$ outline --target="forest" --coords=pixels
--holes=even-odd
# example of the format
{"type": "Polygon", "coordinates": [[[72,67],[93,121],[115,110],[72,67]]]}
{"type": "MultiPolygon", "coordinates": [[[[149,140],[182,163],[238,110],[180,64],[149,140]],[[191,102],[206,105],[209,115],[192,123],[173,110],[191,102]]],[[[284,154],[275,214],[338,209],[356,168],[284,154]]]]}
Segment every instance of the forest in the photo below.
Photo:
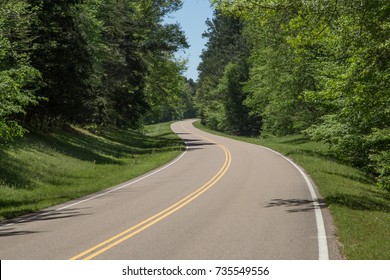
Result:
{"type": "Polygon", "coordinates": [[[207,22],[208,30],[202,35],[210,40],[202,54],[195,101],[202,123],[214,129],[232,134],[268,137],[298,134],[303,134],[312,140],[328,143],[341,161],[359,168],[375,179],[380,187],[390,191],[390,2],[386,0],[319,0],[313,1],[291,0],[214,0],[215,11],[214,18],[207,22]]]}
{"type": "Polygon", "coordinates": [[[2,0],[0,6],[0,141],[8,141],[29,131],[44,131],[72,124],[90,128],[108,126],[137,128],[147,123],[197,117],[210,128],[232,134],[260,137],[302,134],[312,140],[328,143],[342,161],[359,168],[375,179],[380,187],[390,191],[390,1],[384,0],[211,0],[215,11],[213,18],[207,21],[208,28],[203,35],[208,40],[198,67],[199,77],[196,82],[183,76],[187,62],[174,56],[177,51],[188,47],[185,35],[178,24],[164,24],[164,17],[180,9],[183,0],[2,0]]]}
{"type": "Polygon", "coordinates": [[[182,6],[182,0],[68,0],[64,1],[46,0],[2,0],[0,4],[0,138],[9,140],[30,130],[44,131],[72,124],[92,127],[96,126],[139,127],[146,122],[153,122],[193,116],[192,97],[195,91],[193,81],[187,79],[182,75],[186,62],[178,60],[174,55],[179,49],[188,47],[184,33],[178,24],[167,24],[163,22],[164,17],[177,10],[182,6]]]}

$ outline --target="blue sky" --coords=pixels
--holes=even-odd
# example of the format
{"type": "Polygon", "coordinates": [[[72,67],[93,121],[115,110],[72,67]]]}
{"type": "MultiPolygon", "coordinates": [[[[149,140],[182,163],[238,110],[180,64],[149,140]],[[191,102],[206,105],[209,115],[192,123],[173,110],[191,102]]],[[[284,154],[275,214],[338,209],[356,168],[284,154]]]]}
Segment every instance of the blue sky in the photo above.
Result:
{"type": "Polygon", "coordinates": [[[213,12],[209,0],[184,0],[183,8],[177,12],[170,15],[170,18],[165,19],[165,22],[170,23],[174,23],[178,22],[181,26],[186,35],[188,43],[190,44],[190,48],[178,54],[179,57],[184,57],[189,59],[188,67],[188,71],[183,74],[187,77],[194,79],[196,82],[198,76],[197,67],[200,62],[200,58],[199,57],[204,46],[207,41],[208,40],[202,39],[202,33],[206,30],[206,26],[205,22],[207,18],[212,18],[213,12]]]}

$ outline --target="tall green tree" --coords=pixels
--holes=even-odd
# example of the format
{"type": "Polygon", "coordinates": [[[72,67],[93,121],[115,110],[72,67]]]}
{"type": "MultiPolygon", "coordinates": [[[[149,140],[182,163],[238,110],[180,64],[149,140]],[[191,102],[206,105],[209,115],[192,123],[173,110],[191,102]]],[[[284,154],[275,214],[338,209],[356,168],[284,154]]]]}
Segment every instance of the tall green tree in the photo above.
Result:
{"type": "Polygon", "coordinates": [[[100,8],[99,16],[103,23],[103,42],[105,46],[105,55],[102,59],[102,65],[103,73],[101,83],[101,87],[97,89],[98,95],[93,104],[95,109],[93,122],[109,124],[138,126],[143,121],[143,117],[153,108],[157,100],[169,101],[176,94],[175,90],[170,91],[170,87],[175,84],[176,76],[180,74],[182,65],[173,59],[173,53],[180,49],[188,46],[183,33],[177,24],[163,24],[162,20],[165,15],[181,8],[181,1],[172,0],[150,1],[152,0],[134,1],[127,0],[115,1],[111,0],[103,3],[100,8]]]}
{"type": "Polygon", "coordinates": [[[39,91],[39,95],[47,98],[47,102],[43,103],[36,107],[32,108],[30,112],[31,120],[38,120],[45,123],[50,126],[62,121],[81,122],[85,117],[84,112],[86,112],[84,105],[90,94],[90,87],[88,82],[92,71],[92,60],[90,51],[88,49],[88,44],[81,28],[76,19],[76,15],[79,11],[79,5],[82,0],[51,1],[35,0],[29,1],[33,7],[37,9],[37,20],[33,26],[34,48],[31,57],[32,65],[42,73],[42,77],[45,84],[39,91]]]}
{"type": "MultiPolygon", "coordinates": [[[[202,61],[198,66],[199,76],[196,99],[198,109],[202,122],[213,128],[239,134],[251,132],[256,125],[251,124],[250,118],[243,102],[244,99],[242,90],[242,86],[246,79],[248,68],[246,63],[249,53],[249,49],[246,41],[242,34],[243,26],[239,19],[231,16],[225,15],[216,10],[213,19],[206,22],[208,29],[203,35],[208,41],[206,48],[201,54],[202,61]],[[237,73],[236,67],[238,67],[242,73],[237,73]]],[[[257,131],[261,125],[258,124],[257,131]]]]}
{"type": "Polygon", "coordinates": [[[27,1],[13,0],[5,0],[0,3],[0,139],[3,138],[9,139],[23,134],[26,130],[21,126],[20,115],[25,113],[26,106],[37,103],[37,99],[34,93],[38,88],[40,80],[40,73],[30,65],[30,55],[32,44],[33,36],[31,35],[35,12],[27,1]]]}

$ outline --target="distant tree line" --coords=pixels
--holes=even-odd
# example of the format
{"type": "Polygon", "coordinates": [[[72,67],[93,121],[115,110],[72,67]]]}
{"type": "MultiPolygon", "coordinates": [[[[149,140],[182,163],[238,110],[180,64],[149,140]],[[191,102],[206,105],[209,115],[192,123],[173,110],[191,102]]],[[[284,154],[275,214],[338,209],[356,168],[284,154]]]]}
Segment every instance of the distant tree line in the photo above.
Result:
{"type": "Polygon", "coordinates": [[[163,20],[165,16],[181,8],[182,0],[2,0],[0,4],[0,138],[10,138],[23,134],[26,128],[43,129],[58,127],[68,123],[138,127],[146,120],[169,120],[195,114],[191,101],[193,91],[191,82],[187,81],[181,74],[185,67],[185,62],[176,60],[174,53],[179,49],[188,47],[184,34],[178,24],[164,24],[163,20]]]}
{"type": "Polygon", "coordinates": [[[305,0],[214,0],[217,10],[213,20],[208,22],[209,30],[204,34],[210,40],[202,56],[203,60],[199,67],[200,75],[196,99],[202,121],[213,128],[238,134],[285,135],[303,133],[315,140],[329,143],[342,159],[362,169],[376,177],[379,185],[390,190],[390,2],[386,0],[305,0]]]}

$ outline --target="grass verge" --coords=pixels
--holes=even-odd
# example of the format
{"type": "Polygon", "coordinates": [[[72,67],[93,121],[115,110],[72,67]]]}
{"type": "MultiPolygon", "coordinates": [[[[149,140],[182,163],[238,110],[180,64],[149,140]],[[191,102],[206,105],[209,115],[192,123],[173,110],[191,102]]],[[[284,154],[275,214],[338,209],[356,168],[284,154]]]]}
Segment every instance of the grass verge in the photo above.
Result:
{"type": "Polygon", "coordinates": [[[26,213],[38,210],[89,194],[120,183],[138,176],[156,168],[168,162],[179,155],[184,147],[182,142],[170,129],[169,123],[146,126],[142,131],[114,129],[105,129],[98,133],[92,133],[86,130],[72,127],[69,131],[46,134],[30,134],[8,145],[0,145],[0,221],[26,213]]]}
{"type": "Polygon", "coordinates": [[[264,139],[233,136],[211,130],[196,122],[195,127],[216,134],[242,141],[265,146],[280,152],[292,159],[306,170],[317,186],[328,206],[336,226],[339,240],[343,246],[343,252],[347,259],[390,259],[390,193],[380,189],[359,170],[338,162],[337,158],[327,145],[311,141],[301,135],[264,139]]]}

